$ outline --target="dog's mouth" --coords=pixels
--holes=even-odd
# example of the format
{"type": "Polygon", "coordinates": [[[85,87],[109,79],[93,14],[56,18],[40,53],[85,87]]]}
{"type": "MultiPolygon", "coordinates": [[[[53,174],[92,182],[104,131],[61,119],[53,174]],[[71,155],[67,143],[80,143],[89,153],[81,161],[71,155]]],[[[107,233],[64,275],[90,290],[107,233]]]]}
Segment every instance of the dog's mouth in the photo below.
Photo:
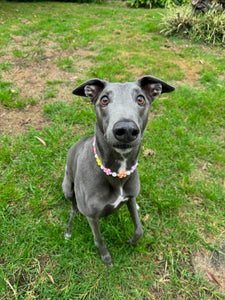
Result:
{"type": "Polygon", "coordinates": [[[132,145],[130,144],[117,144],[112,146],[115,148],[123,151],[124,149],[124,151],[127,150],[131,149],[132,147],[132,145]]]}

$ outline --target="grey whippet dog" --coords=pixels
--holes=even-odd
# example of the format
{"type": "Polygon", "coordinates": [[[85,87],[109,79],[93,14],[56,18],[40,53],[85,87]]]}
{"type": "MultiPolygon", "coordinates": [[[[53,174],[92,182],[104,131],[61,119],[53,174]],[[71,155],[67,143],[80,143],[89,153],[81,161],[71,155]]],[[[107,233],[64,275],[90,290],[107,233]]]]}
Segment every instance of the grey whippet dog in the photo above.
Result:
{"type": "Polygon", "coordinates": [[[155,98],[162,93],[172,92],[175,88],[163,81],[152,76],[144,76],[135,82],[119,83],[111,83],[103,80],[95,79],[88,80],[73,90],[73,94],[80,96],[88,97],[94,105],[97,121],[95,127],[95,136],[85,137],[73,145],[69,151],[67,161],[64,180],[62,186],[65,198],[72,202],[72,209],[68,225],[65,231],[65,238],[71,237],[70,231],[73,219],[78,210],[86,216],[93,233],[95,244],[98,248],[103,262],[109,266],[113,265],[112,259],[101,235],[99,225],[99,219],[112,213],[118,209],[125,203],[127,204],[135,229],[133,237],[129,240],[131,245],[136,245],[143,234],[143,230],[139,218],[136,205],[136,198],[140,189],[140,183],[138,173],[136,169],[138,156],[144,131],[147,123],[150,107],[155,98]]]}

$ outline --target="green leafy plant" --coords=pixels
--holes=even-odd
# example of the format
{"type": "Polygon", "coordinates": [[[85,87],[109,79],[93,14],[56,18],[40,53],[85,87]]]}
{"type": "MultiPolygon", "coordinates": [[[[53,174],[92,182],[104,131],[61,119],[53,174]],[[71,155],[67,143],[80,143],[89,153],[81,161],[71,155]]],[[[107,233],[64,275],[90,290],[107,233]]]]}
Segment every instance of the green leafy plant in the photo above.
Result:
{"type": "Polygon", "coordinates": [[[216,7],[212,7],[209,11],[204,14],[200,12],[194,15],[192,9],[190,5],[171,9],[170,13],[165,16],[161,24],[161,32],[167,36],[178,35],[187,36],[195,40],[199,40],[218,45],[225,46],[225,11],[217,11],[216,7]]]}
{"type": "Polygon", "coordinates": [[[162,28],[161,33],[165,34],[166,36],[170,36],[176,34],[180,34],[184,35],[188,34],[190,30],[192,27],[192,21],[193,21],[191,17],[191,8],[189,5],[188,7],[184,6],[183,7],[171,9],[169,13],[165,16],[163,18],[161,25],[162,28]]]}
{"type": "Polygon", "coordinates": [[[196,22],[193,23],[193,29],[191,33],[193,37],[199,40],[204,40],[210,43],[215,44],[221,45],[225,46],[225,11],[219,11],[214,7],[211,9],[205,14],[204,15],[200,14],[196,18],[196,22]]]}
{"type": "Polygon", "coordinates": [[[184,3],[187,0],[128,0],[127,3],[132,7],[137,7],[135,8],[144,7],[150,7],[148,8],[156,7],[160,7],[164,8],[169,7],[176,5],[180,5],[184,3]]]}
{"type": "Polygon", "coordinates": [[[151,7],[152,3],[150,0],[128,0],[128,4],[132,7],[137,7],[135,8],[142,7],[151,7]]]}

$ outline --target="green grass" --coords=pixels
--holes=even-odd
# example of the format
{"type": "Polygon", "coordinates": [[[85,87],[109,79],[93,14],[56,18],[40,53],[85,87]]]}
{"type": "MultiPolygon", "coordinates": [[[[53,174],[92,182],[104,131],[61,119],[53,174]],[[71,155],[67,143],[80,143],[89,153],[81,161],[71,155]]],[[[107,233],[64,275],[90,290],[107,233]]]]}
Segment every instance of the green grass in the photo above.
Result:
{"type": "Polygon", "coordinates": [[[0,80],[0,102],[4,107],[9,108],[14,108],[21,109],[25,107],[28,103],[32,105],[34,105],[36,104],[36,100],[31,98],[27,99],[24,99],[20,98],[18,89],[15,90],[11,88],[14,85],[10,82],[5,82],[0,80]]]}
{"type": "Polygon", "coordinates": [[[32,104],[41,106],[41,114],[50,124],[42,130],[31,126],[22,132],[9,133],[4,127],[1,138],[0,227],[0,299],[207,299],[223,299],[223,292],[203,275],[194,270],[192,259],[194,253],[218,250],[224,243],[225,156],[224,129],[225,103],[224,69],[225,61],[221,49],[193,43],[177,38],[166,38],[160,35],[157,25],[166,11],[159,10],[129,9],[120,2],[105,4],[77,4],[45,1],[34,3],[1,2],[0,53],[0,103],[10,112],[29,108],[32,101],[27,101],[27,90],[35,90],[32,104]],[[93,134],[95,119],[94,109],[87,99],[73,97],[71,91],[75,86],[92,77],[116,81],[135,80],[144,73],[160,77],[177,88],[175,92],[159,98],[154,101],[139,158],[139,171],[141,182],[141,191],[137,201],[140,207],[139,213],[145,234],[135,249],[127,243],[133,232],[133,225],[126,207],[101,221],[101,230],[114,261],[114,268],[109,268],[103,265],[93,241],[93,237],[86,218],[79,214],[75,217],[71,241],[64,241],[64,230],[69,219],[70,204],[65,200],[61,189],[67,152],[71,145],[85,135],[93,134]],[[35,136],[42,138],[48,146],[43,145],[35,136]]]}

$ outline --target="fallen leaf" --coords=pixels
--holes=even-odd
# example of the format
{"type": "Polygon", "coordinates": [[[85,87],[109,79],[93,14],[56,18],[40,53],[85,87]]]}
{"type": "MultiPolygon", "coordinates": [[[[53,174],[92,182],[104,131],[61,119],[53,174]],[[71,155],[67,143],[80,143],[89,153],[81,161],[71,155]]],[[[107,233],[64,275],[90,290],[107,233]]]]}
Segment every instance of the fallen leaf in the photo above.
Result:
{"type": "Polygon", "coordinates": [[[202,165],[202,170],[207,170],[207,163],[204,163],[203,167],[202,165]]]}
{"type": "Polygon", "coordinates": [[[149,214],[147,214],[143,217],[143,221],[147,222],[146,221],[148,220],[149,216],[149,214]]]}
{"type": "Polygon", "coordinates": [[[70,78],[71,81],[75,80],[79,77],[78,76],[74,76],[70,78]]]}
{"type": "Polygon", "coordinates": [[[17,294],[15,290],[9,281],[5,278],[4,279],[5,281],[9,286],[12,290],[14,294],[15,298],[17,298],[17,294]]]}
{"type": "Polygon", "coordinates": [[[68,286],[63,287],[65,288],[60,289],[61,292],[68,288],[68,286]]]}
{"type": "Polygon", "coordinates": [[[206,270],[206,274],[210,281],[216,285],[221,285],[219,283],[214,276],[214,275],[207,271],[206,270]]]}
{"type": "Polygon", "coordinates": [[[28,118],[23,122],[20,124],[23,125],[28,124],[31,120],[30,116],[29,118],[28,118]]]}
{"type": "Polygon", "coordinates": [[[40,138],[36,136],[34,137],[39,140],[45,147],[47,146],[45,142],[46,141],[44,141],[40,138]]]}
{"type": "Polygon", "coordinates": [[[47,274],[47,275],[53,284],[55,284],[54,281],[53,277],[51,276],[53,275],[51,275],[46,272],[47,274]]]}

